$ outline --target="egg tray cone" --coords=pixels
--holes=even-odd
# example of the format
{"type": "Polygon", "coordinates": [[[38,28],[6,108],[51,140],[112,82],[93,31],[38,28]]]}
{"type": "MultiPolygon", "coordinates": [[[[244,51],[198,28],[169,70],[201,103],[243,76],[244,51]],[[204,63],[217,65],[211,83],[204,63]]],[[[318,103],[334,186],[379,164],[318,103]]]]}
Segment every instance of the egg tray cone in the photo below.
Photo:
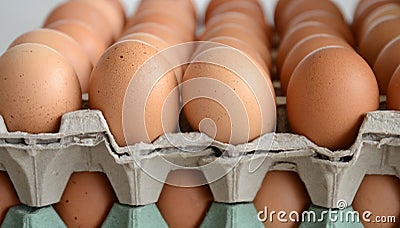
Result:
{"type": "MultiPolygon", "coordinates": [[[[249,143],[235,146],[215,141],[203,134],[198,133],[168,134],[162,136],[151,144],[141,143],[127,147],[119,147],[113,137],[101,112],[93,110],[82,110],[63,115],[59,133],[34,135],[20,132],[8,132],[2,118],[0,118],[0,170],[7,171],[22,203],[30,206],[41,207],[53,204],[59,201],[72,173],[85,171],[104,172],[110,181],[120,203],[133,206],[146,205],[157,202],[168,173],[177,167],[169,166],[170,162],[186,167],[200,167],[209,184],[216,202],[225,203],[252,202],[266,173],[271,170],[287,170],[297,172],[305,184],[314,205],[326,208],[336,208],[339,201],[344,200],[350,205],[365,174],[399,175],[400,157],[400,112],[390,111],[380,111],[368,113],[353,146],[349,150],[331,151],[326,148],[319,147],[303,136],[287,133],[267,134],[249,143]],[[216,177],[216,173],[223,173],[222,177],[216,177]]],[[[286,127],[285,106],[285,99],[278,99],[278,127],[286,127]]]]}

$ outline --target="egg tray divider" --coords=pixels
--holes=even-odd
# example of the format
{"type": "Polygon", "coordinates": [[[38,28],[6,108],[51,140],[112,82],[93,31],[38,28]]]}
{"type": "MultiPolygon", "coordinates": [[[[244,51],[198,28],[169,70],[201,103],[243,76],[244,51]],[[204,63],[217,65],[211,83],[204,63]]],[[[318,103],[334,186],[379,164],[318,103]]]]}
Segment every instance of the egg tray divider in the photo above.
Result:
{"type": "MultiPolygon", "coordinates": [[[[151,144],[141,143],[127,147],[118,147],[101,112],[94,110],[82,110],[65,114],[62,118],[60,132],[52,134],[30,134],[18,132],[8,132],[3,119],[0,116],[0,170],[7,171],[22,203],[35,207],[41,207],[53,204],[59,201],[72,173],[85,171],[96,172],[104,172],[112,185],[120,203],[135,206],[156,203],[171,167],[159,165],[166,159],[186,167],[194,167],[212,163],[207,169],[200,168],[207,180],[213,179],[215,173],[226,172],[225,176],[210,184],[215,201],[225,203],[252,202],[268,170],[284,170],[297,172],[304,183],[314,204],[326,208],[336,208],[338,200],[346,200],[350,205],[365,174],[383,174],[400,176],[400,112],[390,111],[375,111],[367,114],[354,145],[348,150],[334,152],[316,145],[303,136],[285,133],[280,133],[264,135],[248,144],[234,146],[214,141],[202,133],[165,134],[151,144]],[[146,171],[155,169],[162,174],[160,181],[150,177],[146,171]],[[249,169],[251,161],[262,165],[252,173],[249,169]],[[187,138],[197,139],[190,144],[187,143],[187,138]],[[274,137],[273,144],[269,143],[272,135],[274,137]]],[[[284,121],[285,117],[279,117],[278,123],[284,121]]],[[[278,104],[278,113],[284,106],[278,104]]]]}

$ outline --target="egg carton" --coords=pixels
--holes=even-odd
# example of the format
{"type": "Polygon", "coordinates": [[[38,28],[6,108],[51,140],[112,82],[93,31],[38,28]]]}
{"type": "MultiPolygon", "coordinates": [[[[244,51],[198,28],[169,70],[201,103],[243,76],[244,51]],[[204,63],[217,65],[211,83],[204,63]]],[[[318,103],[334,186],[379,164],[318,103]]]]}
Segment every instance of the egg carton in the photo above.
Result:
{"type": "MultiPolygon", "coordinates": [[[[163,135],[152,144],[140,143],[127,147],[119,147],[113,137],[101,112],[94,110],[83,110],[65,114],[62,118],[60,132],[49,134],[30,134],[19,132],[8,132],[3,119],[0,117],[0,170],[7,171],[22,203],[30,206],[41,207],[53,204],[59,201],[72,173],[85,171],[103,172],[107,175],[120,203],[133,206],[151,204],[157,202],[165,180],[170,171],[178,168],[177,164],[183,167],[200,169],[208,181],[216,202],[227,203],[252,202],[268,170],[285,170],[297,172],[307,188],[313,203],[326,208],[336,208],[338,200],[344,200],[351,203],[364,175],[369,174],[378,174],[399,175],[400,160],[398,151],[400,144],[400,112],[382,111],[368,113],[353,146],[349,150],[333,151],[318,146],[303,136],[287,133],[266,134],[250,143],[235,146],[215,141],[203,134],[194,132],[181,134],[171,133],[163,135]],[[227,173],[220,178],[216,178],[215,173],[227,173]]],[[[285,99],[278,96],[278,133],[288,129],[287,119],[285,115],[285,99]]]]}

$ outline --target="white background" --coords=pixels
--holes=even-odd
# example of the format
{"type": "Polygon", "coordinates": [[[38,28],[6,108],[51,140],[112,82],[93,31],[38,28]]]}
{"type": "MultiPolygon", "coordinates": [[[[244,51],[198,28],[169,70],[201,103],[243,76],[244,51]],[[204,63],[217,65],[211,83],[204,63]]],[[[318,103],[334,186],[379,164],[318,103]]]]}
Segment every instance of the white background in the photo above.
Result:
{"type": "MultiPolygon", "coordinates": [[[[23,33],[40,27],[49,11],[64,0],[0,0],[0,53],[3,53],[14,39],[23,33]]],[[[356,4],[357,4],[358,0],[334,0],[342,9],[347,19],[350,21],[356,4]]],[[[273,11],[277,0],[260,0],[265,7],[266,14],[270,21],[272,22],[273,11]]],[[[209,0],[193,0],[196,4],[198,13],[201,16],[209,0]]],[[[132,12],[139,0],[123,0],[128,13],[132,12]]]]}

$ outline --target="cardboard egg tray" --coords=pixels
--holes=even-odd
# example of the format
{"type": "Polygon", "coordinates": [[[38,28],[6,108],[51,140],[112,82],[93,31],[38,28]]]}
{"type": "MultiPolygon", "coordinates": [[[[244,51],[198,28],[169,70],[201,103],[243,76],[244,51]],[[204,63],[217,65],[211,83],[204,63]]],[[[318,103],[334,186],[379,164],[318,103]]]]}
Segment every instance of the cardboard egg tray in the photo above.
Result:
{"type": "MultiPolygon", "coordinates": [[[[400,112],[390,111],[375,111],[367,114],[354,144],[349,150],[333,151],[319,147],[303,136],[287,133],[267,134],[247,144],[234,146],[214,141],[205,135],[198,133],[166,134],[151,144],[140,143],[129,147],[118,147],[101,112],[93,110],[82,110],[63,115],[59,133],[34,135],[20,132],[8,132],[2,118],[0,118],[0,170],[7,171],[22,203],[34,207],[41,207],[57,203],[60,199],[72,173],[84,171],[104,172],[112,185],[120,203],[133,206],[148,205],[157,201],[168,173],[176,167],[167,165],[166,160],[185,167],[200,167],[209,184],[216,202],[227,203],[252,202],[268,170],[284,170],[297,172],[305,184],[314,205],[329,208],[337,208],[337,202],[344,200],[350,205],[365,174],[383,174],[400,176],[400,112]],[[216,181],[215,173],[228,173],[216,181]],[[157,172],[157,179],[153,178],[152,172],[157,172]]],[[[284,132],[288,131],[284,97],[278,97],[277,102],[278,123],[276,132],[284,132]]]]}

